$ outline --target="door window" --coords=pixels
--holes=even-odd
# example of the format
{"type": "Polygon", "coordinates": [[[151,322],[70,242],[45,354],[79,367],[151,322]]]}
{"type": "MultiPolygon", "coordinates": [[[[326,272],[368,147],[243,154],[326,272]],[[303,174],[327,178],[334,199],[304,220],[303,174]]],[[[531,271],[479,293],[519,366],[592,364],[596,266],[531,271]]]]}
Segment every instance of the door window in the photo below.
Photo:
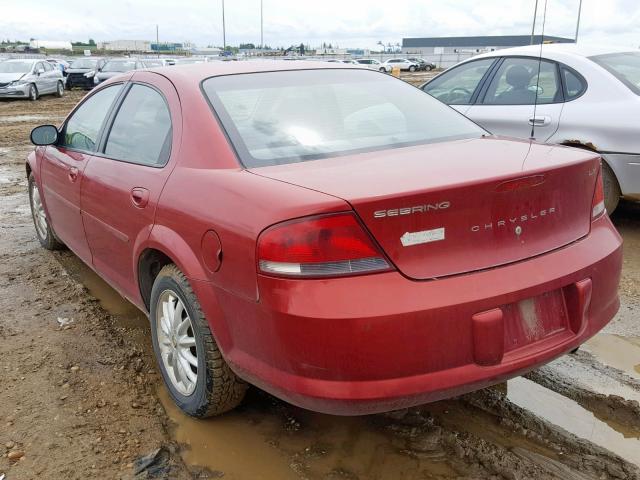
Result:
{"type": "Polygon", "coordinates": [[[533,105],[536,101],[536,89],[537,91],[537,104],[543,104],[556,103],[562,101],[562,92],[559,81],[557,67],[554,62],[547,61],[530,58],[506,58],[496,73],[488,88],[482,103],[490,105],[533,105]],[[540,72],[538,80],[538,71],[540,72]]]}
{"type": "Polygon", "coordinates": [[[127,94],[115,118],[106,143],[105,154],[111,158],[151,166],[162,166],[168,161],[171,148],[172,127],[169,109],[162,95],[152,88],[138,84],[134,84],[127,94]]]}
{"type": "Polygon", "coordinates": [[[42,64],[45,71],[52,71],[53,69],[49,63],[47,62],[46,62],[42,63],[42,64]]]}
{"type": "Polygon", "coordinates": [[[423,90],[441,101],[450,105],[469,105],[474,92],[487,71],[495,61],[494,57],[485,59],[472,61],[453,68],[439,76],[424,86],[423,90]]]}
{"type": "Polygon", "coordinates": [[[73,114],[66,124],[62,141],[62,146],[89,152],[94,152],[99,133],[111,106],[122,88],[122,85],[112,85],[97,92],[84,101],[73,114]]]}

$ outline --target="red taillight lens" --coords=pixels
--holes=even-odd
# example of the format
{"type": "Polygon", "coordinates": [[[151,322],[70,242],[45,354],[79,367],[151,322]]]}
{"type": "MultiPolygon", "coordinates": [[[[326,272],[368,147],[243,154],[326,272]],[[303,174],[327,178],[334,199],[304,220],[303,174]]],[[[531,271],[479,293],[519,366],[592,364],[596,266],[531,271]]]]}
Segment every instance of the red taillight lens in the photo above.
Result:
{"type": "Polygon", "coordinates": [[[264,231],[258,239],[257,255],[259,271],[266,274],[281,276],[304,277],[314,277],[350,275],[390,270],[390,265],[363,227],[352,213],[341,213],[300,219],[276,225],[264,231]]]}
{"type": "Polygon", "coordinates": [[[595,192],[593,197],[592,206],[592,219],[596,218],[603,214],[605,210],[604,195],[603,183],[602,178],[601,167],[599,167],[598,174],[596,181],[596,185],[595,192]]]}

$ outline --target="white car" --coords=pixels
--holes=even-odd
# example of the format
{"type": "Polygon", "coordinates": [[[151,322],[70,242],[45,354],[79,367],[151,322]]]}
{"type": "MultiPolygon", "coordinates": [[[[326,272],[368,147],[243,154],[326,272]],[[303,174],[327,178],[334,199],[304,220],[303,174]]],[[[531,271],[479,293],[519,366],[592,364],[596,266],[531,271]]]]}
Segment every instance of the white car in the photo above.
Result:
{"type": "Polygon", "coordinates": [[[605,189],[605,204],[609,213],[613,212],[621,196],[640,201],[640,70],[640,51],[568,44],[543,45],[540,63],[540,45],[500,50],[474,57],[447,70],[422,86],[423,90],[453,107],[494,134],[530,139],[532,135],[537,141],[578,147],[601,153],[603,160],[603,178],[605,189]]]}
{"type": "Polygon", "coordinates": [[[383,72],[387,72],[387,73],[391,71],[391,67],[388,66],[375,59],[357,59],[356,62],[361,65],[373,70],[377,70],[383,72]]]}
{"type": "Polygon", "coordinates": [[[393,67],[398,67],[402,71],[408,71],[413,72],[418,70],[421,66],[417,63],[404,58],[392,58],[394,59],[389,59],[383,64],[388,70],[386,71],[391,71],[393,67]]]}

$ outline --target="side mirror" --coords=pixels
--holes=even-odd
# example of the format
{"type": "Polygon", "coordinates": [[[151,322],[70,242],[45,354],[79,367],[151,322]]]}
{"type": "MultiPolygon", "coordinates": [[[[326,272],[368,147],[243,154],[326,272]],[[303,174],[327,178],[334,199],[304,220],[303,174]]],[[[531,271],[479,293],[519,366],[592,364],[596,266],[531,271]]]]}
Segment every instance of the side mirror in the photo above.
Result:
{"type": "Polygon", "coordinates": [[[36,70],[37,75],[39,75],[45,72],[44,68],[40,67],[36,70]]]}
{"type": "Polygon", "coordinates": [[[32,143],[37,146],[45,146],[54,144],[57,142],[59,133],[57,129],[54,125],[42,125],[32,129],[30,137],[32,143]]]}

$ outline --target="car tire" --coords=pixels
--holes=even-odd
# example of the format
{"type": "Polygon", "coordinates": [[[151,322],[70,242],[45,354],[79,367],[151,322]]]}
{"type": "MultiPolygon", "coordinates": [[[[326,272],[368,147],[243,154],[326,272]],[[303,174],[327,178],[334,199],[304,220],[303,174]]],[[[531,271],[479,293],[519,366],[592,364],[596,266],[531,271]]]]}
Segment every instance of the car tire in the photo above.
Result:
{"type": "Polygon", "coordinates": [[[381,72],[386,73],[386,69],[384,67],[380,67],[379,70],[381,72]]]}
{"type": "Polygon", "coordinates": [[[427,65],[425,68],[425,72],[426,71],[430,72],[432,69],[431,65],[427,65]]]}
{"type": "Polygon", "coordinates": [[[416,68],[415,66],[411,65],[409,68],[409,72],[415,72],[416,68]]]}
{"type": "Polygon", "coordinates": [[[196,418],[203,418],[221,414],[233,409],[243,400],[248,385],[236,376],[225,361],[209,327],[198,300],[185,275],[172,263],[161,269],[154,282],[151,293],[150,316],[153,347],[158,365],[167,388],[176,405],[185,413],[196,418]],[[179,311],[180,320],[173,320],[179,311]]]}
{"type": "Polygon", "coordinates": [[[42,202],[42,198],[33,173],[28,176],[28,182],[29,198],[31,210],[37,237],[42,247],[48,250],[59,250],[64,248],[65,246],[58,238],[51,227],[42,202]]]}
{"type": "Polygon", "coordinates": [[[58,81],[57,84],[55,95],[55,96],[59,98],[63,97],[64,93],[64,86],[62,81],[58,81]]]}
{"type": "Polygon", "coordinates": [[[621,196],[621,192],[619,184],[613,171],[606,162],[602,161],[602,178],[604,190],[604,195],[605,207],[609,216],[613,213],[617,207],[621,196]]]}
{"type": "Polygon", "coordinates": [[[37,88],[34,84],[30,84],[28,92],[28,96],[29,100],[34,101],[36,101],[39,97],[37,88]]]}

